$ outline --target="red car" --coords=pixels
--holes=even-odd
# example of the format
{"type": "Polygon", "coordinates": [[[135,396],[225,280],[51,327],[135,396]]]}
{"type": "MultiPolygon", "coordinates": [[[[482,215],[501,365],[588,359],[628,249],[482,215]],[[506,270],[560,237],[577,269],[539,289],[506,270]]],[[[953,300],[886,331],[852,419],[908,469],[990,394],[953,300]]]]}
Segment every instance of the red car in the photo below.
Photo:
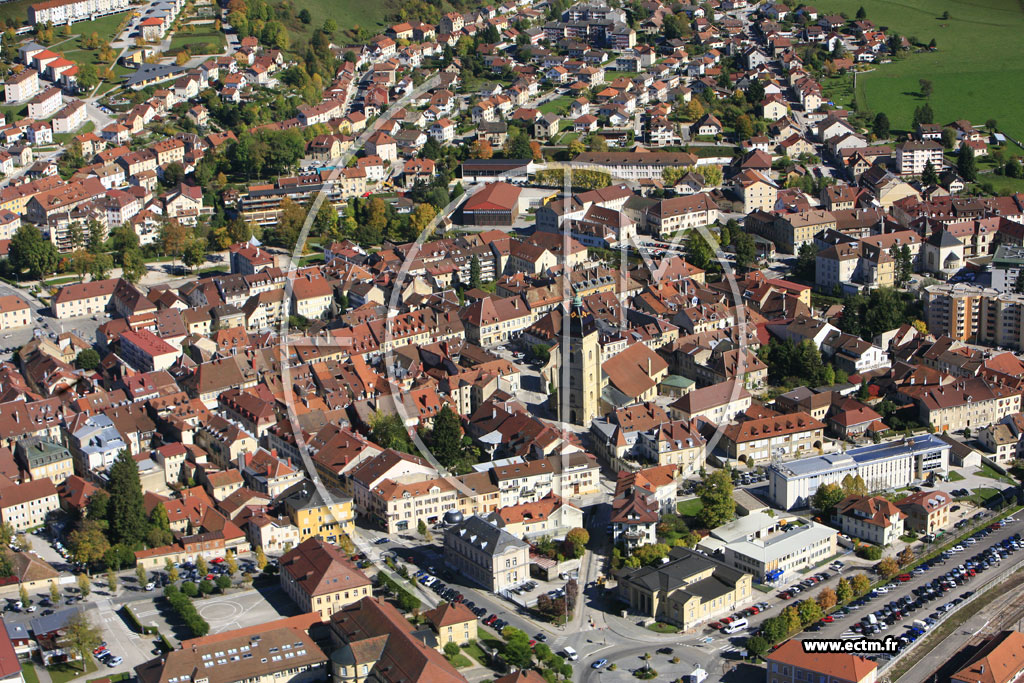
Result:
{"type": "Polygon", "coordinates": [[[748,609],[755,615],[761,612],[760,608],[753,606],[748,609]]]}
{"type": "Polygon", "coordinates": [[[906,582],[911,580],[911,575],[909,574],[903,574],[898,577],[899,582],[906,582]]]}
{"type": "Polygon", "coordinates": [[[720,630],[723,626],[724,625],[720,622],[716,621],[717,622],[712,622],[708,624],[708,627],[715,630],[720,630]]]}
{"type": "Polygon", "coordinates": [[[785,600],[789,600],[792,599],[793,595],[792,594],[788,592],[783,592],[785,593],[781,593],[779,597],[780,597],[785,600]]]}
{"type": "Polygon", "coordinates": [[[727,625],[734,621],[735,620],[731,617],[726,617],[721,620],[722,625],[727,625]]]}
{"type": "Polygon", "coordinates": [[[835,618],[831,615],[827,615],[821,620],[825,623],[833,623],[835,618]]]}
{"type": "Polygon", "coordinates": [[[219,564],[224,562],[226,560],[222,557],[218,557],[211,560],[211,563],[215,564],[219,564]]]}

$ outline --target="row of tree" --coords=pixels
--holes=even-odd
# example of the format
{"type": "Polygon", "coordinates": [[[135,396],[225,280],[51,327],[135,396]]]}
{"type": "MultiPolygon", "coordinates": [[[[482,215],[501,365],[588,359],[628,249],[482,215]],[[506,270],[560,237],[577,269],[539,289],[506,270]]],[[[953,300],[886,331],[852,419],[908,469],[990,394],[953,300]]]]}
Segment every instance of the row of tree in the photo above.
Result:
{"type": "Polygon", "coordinates": [[[194,637],[202,637],[209,633],[210,626],[197,611],[191,599],[174,585],[170,584],[164,588],[164,595],[178,616],[190,630],[194,637]]]}
{"type": "Polygon", "coordinates": [[[394,597],[397,607],[405,612],[416,613],[421,607],[421,601],[399,583],[393,579],[385,572],[382,571],[377,574],[379,585],[383,587],[385,591],[394,597]]]}

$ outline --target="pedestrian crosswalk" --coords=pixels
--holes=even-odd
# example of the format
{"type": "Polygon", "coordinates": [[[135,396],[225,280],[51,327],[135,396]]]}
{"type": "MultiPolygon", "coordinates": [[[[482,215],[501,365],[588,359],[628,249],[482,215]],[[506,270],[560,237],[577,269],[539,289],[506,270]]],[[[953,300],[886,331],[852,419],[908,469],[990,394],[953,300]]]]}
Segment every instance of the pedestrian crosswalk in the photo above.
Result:
{"type": "Polygon", "coordinates": [[[854,639],[862,637],[851,630],[845,630],[840,636],[841,639],[854,639]]]}
{"type": "Polygon", "coordinates": [[[723,656],[724,655],[735,652],[745,649],[739,646],[731,644],[727,644],[721,651],[723,656]]]}

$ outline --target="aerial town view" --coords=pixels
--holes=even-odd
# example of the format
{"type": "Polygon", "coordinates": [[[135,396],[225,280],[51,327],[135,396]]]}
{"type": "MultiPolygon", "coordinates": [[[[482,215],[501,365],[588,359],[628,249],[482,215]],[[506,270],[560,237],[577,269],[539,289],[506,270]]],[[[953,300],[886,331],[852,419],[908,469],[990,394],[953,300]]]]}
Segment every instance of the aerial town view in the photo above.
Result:
{"type": "Polygon", "coordinates": [[[5,0],[0,13],[0,683],[954,683],[1024,683],[1024,2],[1003,0],[493,0],[5,0]]]}

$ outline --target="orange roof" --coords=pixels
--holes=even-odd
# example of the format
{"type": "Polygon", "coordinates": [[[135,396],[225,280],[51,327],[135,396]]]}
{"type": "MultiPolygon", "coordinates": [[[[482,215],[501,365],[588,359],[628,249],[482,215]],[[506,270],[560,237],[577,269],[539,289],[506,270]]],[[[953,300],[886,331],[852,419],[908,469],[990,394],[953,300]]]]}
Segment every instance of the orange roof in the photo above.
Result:
{"type": "Polygon", "coordinates": [[[786,642],[775,651],[766,657],[769,667],[774,663],[785,664],[823,675],[830,679],[840,679],[846,681],[862,681],[878,668],[875,663],[861,657],[850,654],[832,653],[805,653],[802,642],[794,639],[786,642]]]}

